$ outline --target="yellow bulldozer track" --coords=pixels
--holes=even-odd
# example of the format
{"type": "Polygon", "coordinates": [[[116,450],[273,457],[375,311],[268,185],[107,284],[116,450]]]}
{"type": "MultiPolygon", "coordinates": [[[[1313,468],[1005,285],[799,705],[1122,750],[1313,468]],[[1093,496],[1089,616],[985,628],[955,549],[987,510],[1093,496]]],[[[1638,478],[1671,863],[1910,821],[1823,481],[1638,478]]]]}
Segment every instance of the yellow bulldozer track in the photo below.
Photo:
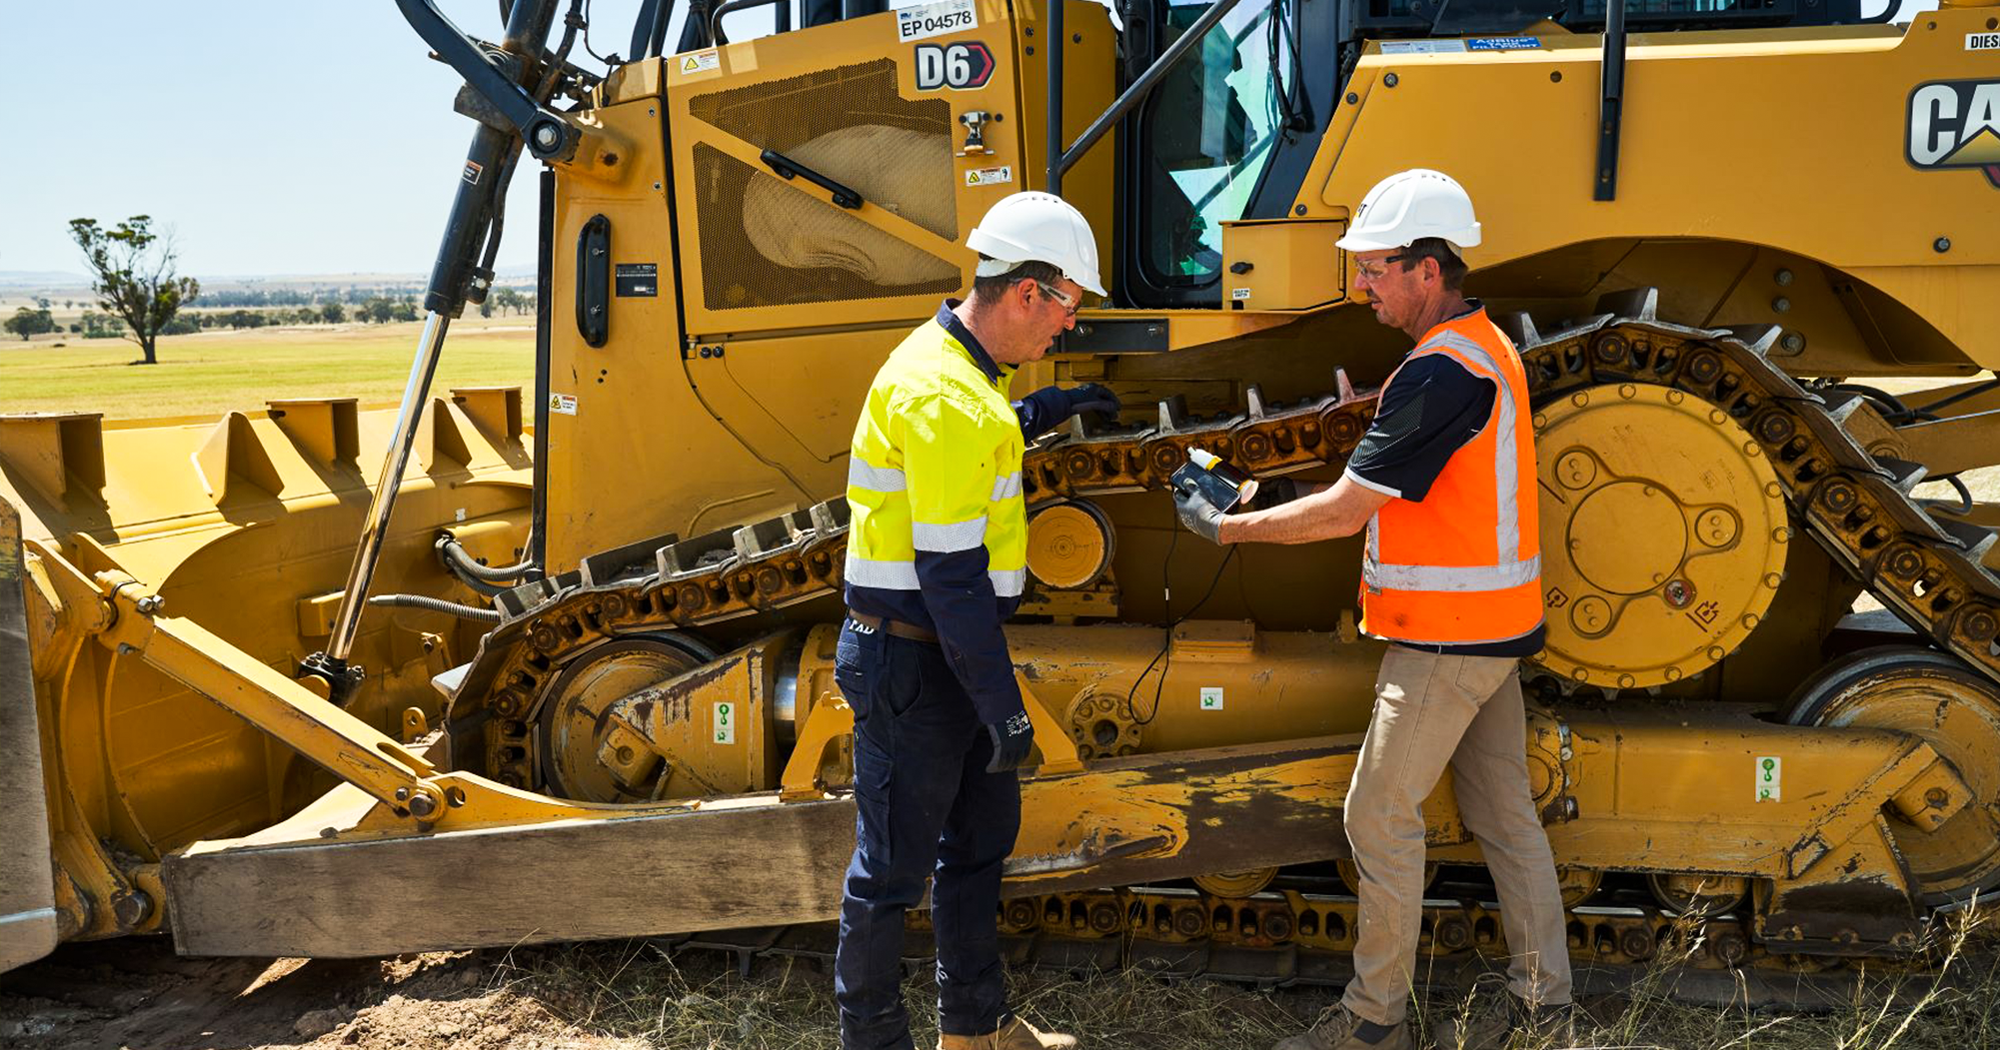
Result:
{"type": "MultiPolygon", "coordinates": [[[[1968,709],[1989,709],[2000,674],[2000,580],[1982,563],[1993,533],[1932,511],[1911,493],[1922,472],[1895,458],[1893,432],[1855,395],[1807,388],[1765,358],[1777,331],[1685,328],[1656,318],[1654,289],[1609,296],[1598,315],[1541,335],[1526,314],[1507,319],[1529,375],[1539,430],[1556,407],[1606,399],[1681,405],[1736,442],[1741,456],[1767,462],[1791,520],[1747,542],[1779,551],[1799,527],[1922,639],[1969,666],[1959,693],[1968,709]]],[[[477,729],[490,774],[512,786],[549,788],[552,780],[531,738],[556,683],[577,655],[621,637],[681,631],[823,597],[838,588],[845,552],[845,506],[836,501],[746,527],[681,542],[669,537],[587,559],[579,572],[503,594],[504,623],[487,636],[450,706],[449,723],[477,729]]],[[[1305,979],[1339,969],[1301,963],[1352,946],[1352,900],[1271,883],[1272,872],[1185,889],[1149,887],[1034,895],[1003,902],[1000,927],[1020,945],[1070,945],[1059,953],[1167,960],[1171,968],[1226,972],[1261,981],[1305,979]]],[[[1157,425],[1103,432],[1074,429],[1029,451],[1023,486],[1031,509],[1108,493],[1160,488],[1193,446],[1218,451],[1264,476],[1344,462],[1372,418],[1375,394],[1352,390],[1343,374],[1328,395],[1286,405],[1264,404],[1254,390],[1242,412],[1199,420],[1164,402],[1157,425]]],[[[1654,876],[1655,892],[1709,917],[1681,926],[1660,905],[1595,907],[1587,902],[1603,872],[1572,869],[1571,948],[1599,964],[1645,965],[1697,929],[1700,943],[1675,955],[1693,968],[1756,965],[1779,975],[1817,971],[1828,955],[1909,957],[1919,943],[1912,931],[1802,935],[1803,902],[1791,901],[1784,917],[1752,915],[1746,879],[1695,875],[1654,876]]],[[[1941,708],[1932,725],[1896,725],[1959,762],[1972,794],[1933,787],[1898,796],[1888,866],[1902,866],[1926,906],[1952,905],[2000,880],[2000,841],[1994,838],[1988,774],[1968,751],[1984,739],[1952,739],[1941,708]]],[[[1446,899],[1427,906],[1423,951],[1441,957],[1498,948],[1501,935],[1488,904],[1446,899]]],[[[1560,696],[1586,683],[1610,698],[1634,678],[1616,666],[1560,673],[1530,668],[1551,684],[1555,728],[1565,760],[1570,740],[1560,696]]],[[[738,940],[703,934],[699,942],[745,951],[781,950],[782,933],[766,931],[738,940]]],[[[1824,841],[1791,847],[1794,868],[1807,867],[1828,851],[1824,841]]],[[[1717,624],[1714,635],[1733,649],[1759,613],[1742,625],[1717,624]]]]}

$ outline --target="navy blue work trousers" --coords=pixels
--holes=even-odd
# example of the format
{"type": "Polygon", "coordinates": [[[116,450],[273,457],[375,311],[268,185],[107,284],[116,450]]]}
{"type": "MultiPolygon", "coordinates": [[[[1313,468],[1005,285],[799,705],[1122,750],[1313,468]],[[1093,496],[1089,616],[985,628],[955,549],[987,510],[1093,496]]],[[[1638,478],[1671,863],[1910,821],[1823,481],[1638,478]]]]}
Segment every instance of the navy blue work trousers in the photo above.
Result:
{"type": "Polygon", "coordinates": [[[940,647],[862,628],[850,620],[843,627],[836,649],[836,678],[853,711],[857,844],[845,878],[835,969],[835,988],[843,1050],[907,1050],[914,1047],[901,991],[905,912],[922,901],[927,877],[933,880],[931,902],[936,941],[940,1028],[945,1033],[976,1036],[995,1030],[1007,1007],[995,922],[1003,861],[1013,849],[1020,821],[1019,782],[1015,772],[986,773],[993,746],[940,647]]]}

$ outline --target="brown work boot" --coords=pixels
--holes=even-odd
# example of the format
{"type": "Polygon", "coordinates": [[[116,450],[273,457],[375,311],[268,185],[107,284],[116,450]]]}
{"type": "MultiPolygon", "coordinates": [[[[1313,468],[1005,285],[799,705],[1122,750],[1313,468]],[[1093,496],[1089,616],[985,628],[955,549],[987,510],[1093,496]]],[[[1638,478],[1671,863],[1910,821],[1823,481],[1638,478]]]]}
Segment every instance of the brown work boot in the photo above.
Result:
{"type": "Polygon", "coordinates": [[[1305,1032],[1286,1038],[1275,1045],[1274,1050],[1414,1050],[1414,1044],[1407,1025],[1381,1026],[1366,1022],[1341,1004],[1330,1010],[1313,1026],[1305,1032]],[[1377,1036],[1373,1042],[1364,1037],[1371,1034],[1377,1036]]]}
{"type": "Polygon", "coordinates": [[[1585,1037],[1589,1021],[1571,1004],[1533,1005],[1504,989],[1483,994],[1475,991],[1458,1014],[1447,1019],[1439,1036],[1439,1050],[1505,1050],[1518,1035],[1542,1041],[1534,1044],[1568,1048],[1585,1037]]]}
{"type": "Polygon", "coordinates": [[[1021,1018],[1011,1014],[1004,1017],[996,1031],[976,1036],[959,1035],[940,1033],[938,1050],[1071,1050],[1079,1044],[1076,1038],[1066,1034],[1042,1032],[1021,1018]]]}

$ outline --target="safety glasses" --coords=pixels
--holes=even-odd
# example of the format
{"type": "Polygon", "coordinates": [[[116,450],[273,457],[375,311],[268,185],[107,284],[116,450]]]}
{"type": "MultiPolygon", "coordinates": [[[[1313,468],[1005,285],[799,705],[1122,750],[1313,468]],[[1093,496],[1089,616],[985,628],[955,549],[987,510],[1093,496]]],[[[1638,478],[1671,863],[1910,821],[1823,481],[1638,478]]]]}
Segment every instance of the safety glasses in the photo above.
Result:
{"type": "Polygon", "coordinates": [[[1080,296],[1072,296],[1047,283],[1037,280],[1036,284],[1045,296],[1063,308],[1068,316],[1075,317],[1082,305],[1082,300],[1080,296]]]}
{"type": "Polygon", "coordinates": [[[1407,261],[1411,257],[1403,253],[1397,253],[1386,257],[1382,259],[1368,262],[1357,261],[1356,270],[1361,277],[1371,281],[1381,280],[1389,274],[1388,265],[1407,261]]]}

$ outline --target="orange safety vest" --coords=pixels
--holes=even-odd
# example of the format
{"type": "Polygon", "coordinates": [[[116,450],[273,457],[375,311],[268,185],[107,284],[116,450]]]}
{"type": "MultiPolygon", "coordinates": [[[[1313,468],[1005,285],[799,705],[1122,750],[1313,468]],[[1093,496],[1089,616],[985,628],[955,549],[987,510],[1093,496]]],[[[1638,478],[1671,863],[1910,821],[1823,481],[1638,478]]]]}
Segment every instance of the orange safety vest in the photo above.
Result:
{"type": "Polygon", "coordinates": [[[1516,349],[1481,309],[1433,327],[1404,362],[1429,354],[1446,354],[1475,375],[1494,382],[1495,400],[1483,428],[1453,454],[1421,502],[1393,498],[1371,518],[1367,531],[1362,584],[1362,631],[1378,638],[1426,644],[1471,644],[1512,640],[1532,633],[1543,621],[1534,438],[1525,373],[1516,349]]]}

